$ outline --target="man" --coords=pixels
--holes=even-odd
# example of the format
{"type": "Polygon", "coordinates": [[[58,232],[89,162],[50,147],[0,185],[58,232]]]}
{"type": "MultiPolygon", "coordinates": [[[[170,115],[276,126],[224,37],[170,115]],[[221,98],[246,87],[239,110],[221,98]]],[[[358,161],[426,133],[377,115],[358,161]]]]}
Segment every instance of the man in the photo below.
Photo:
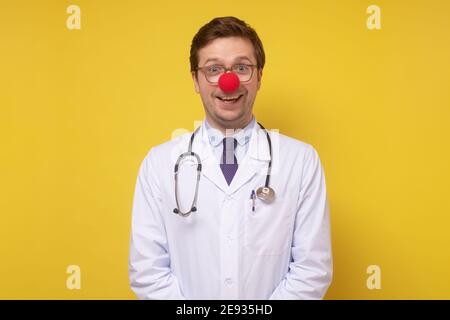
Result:
{"type": "Polygon", "coordinates": [[[260,86],[265,59],[262,43],[254,30],[243,21],[233,17],[215,18],[200,29],[193,39],[190,54],[191,71],[196,91],[201,96],[206,116],[193,138],[190,133],[151,149],[141,165],[134,195],[129,268],[131,286],[138,298],[147,299],[322,299],[329,286],[332,276],[332,262],[328,205],[324,173],[317,153],[311,145],[261,128],[253,114],[253,105],[260,86]],[[197,198],[195,192],[199,166],[195,157],[180,163],[176,186],[174,176],[174,164],[178,156],[188,150],[190,142],[202,165],[199,176],[197,198]],[[268,184],[266,178],[269,168],[273,169],[268,184]],[[276,193],[270,196],[269,187],[276,193]],[[265,193],[258,188],[266,186],[265,193]]]}

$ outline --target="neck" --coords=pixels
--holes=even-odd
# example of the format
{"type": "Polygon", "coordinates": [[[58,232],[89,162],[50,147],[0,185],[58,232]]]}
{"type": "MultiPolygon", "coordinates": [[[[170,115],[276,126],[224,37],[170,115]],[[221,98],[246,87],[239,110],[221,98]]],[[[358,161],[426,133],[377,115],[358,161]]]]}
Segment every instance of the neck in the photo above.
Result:
{"type": "Polygon", "coordinates": [[[244,119],[238,123],[222,124],[219,123],[211,119],[210,117],[206,116],[206,119],[208,123],[211,127],[220,131],[221,131],[224,136],[229,136],[233,134],[235,130],[242,129],[248,125],[252,120],[253,118],[253,114],[251,114],[249,118],[244,119]]]}

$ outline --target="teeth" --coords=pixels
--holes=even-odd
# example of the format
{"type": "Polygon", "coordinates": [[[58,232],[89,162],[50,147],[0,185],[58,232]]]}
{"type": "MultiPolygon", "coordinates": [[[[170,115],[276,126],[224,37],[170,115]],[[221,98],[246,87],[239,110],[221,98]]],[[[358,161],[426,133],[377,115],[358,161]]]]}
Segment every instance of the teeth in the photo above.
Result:
{"type": "Polygon", "coordinates": [[[223,100],[234,100],[240,97],[241,96],[237,96],[233,97],[219,97],[223,100]]]}

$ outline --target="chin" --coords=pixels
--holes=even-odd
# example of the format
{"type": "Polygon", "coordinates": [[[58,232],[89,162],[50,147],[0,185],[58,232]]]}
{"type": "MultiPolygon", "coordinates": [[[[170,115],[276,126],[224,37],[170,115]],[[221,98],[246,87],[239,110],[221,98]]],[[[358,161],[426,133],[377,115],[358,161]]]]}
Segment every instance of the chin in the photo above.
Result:
{"type": "Polygon", "coordinates": [[[216,113],[216,117],[223,122],[231,122],[236,121],[240,119],[245,116],[245,113],[240,109],[238,110],[222,110],[216,113]]]}

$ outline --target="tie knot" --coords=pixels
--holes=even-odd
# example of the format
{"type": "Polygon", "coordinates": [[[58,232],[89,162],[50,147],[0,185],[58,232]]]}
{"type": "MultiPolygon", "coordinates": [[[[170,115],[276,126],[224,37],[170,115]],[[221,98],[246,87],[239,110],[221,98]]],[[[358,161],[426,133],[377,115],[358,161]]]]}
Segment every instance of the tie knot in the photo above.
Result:
{"type": "Polygon", "coordinates": [[[234,151],[237,145],[237,141],[235,138],[231,137],[227,137],[223,138],[223,150],[228,152],[229,151],[234,151]]]}

